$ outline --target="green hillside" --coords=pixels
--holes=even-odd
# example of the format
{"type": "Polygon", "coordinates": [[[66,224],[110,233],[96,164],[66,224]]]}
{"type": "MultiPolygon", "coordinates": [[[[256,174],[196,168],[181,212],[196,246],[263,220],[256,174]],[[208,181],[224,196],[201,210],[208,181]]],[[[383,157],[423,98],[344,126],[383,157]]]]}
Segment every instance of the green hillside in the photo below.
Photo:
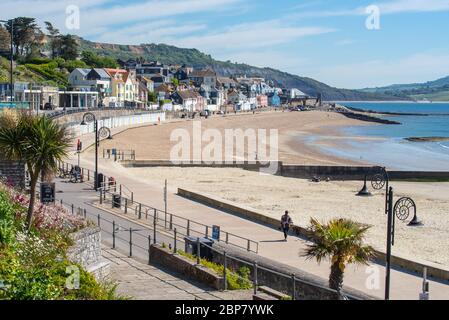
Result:
{"type": "Polygon", "coordinates": [[[399,96],[335,88],[310,78],[302,77],[270,68],[260,68],[244,64],[220,61],[213,59],[210,55],[203,53],[196,49],[188,49],[162,44],[124,45],[97,43],[78,38],[82,51],[92,51],[99,54],[124,60],[142,58],[146,60],[155,60],[167,64],[185,64],[197,68],[212,67],[219,75],[226,76],[239,75],[256,76],[260,76],[273,81],[279,86],[291,88],[297,88],[310,95],[315,97],[320,92],[323,96],[323,100],[402,100],[407,98],[403,96],[399,96]]]}
{"type": "Polygon", "coordinates": [[[433,93],[425,94],[411,95],[412,98],[416,100],[421,100],[440,101],[449,101],[449,90],[445,91],[444,90],[433,93]]]}
{"type": "MultiPolygon", "coordinates": [[[[26,67],[22,65],[14,65],[14,80],[16,81],[33,82],[38,83],[42,83],[46,81],[46,79],[30,70],[26,67]]],[[[10,76],[9,67],[10,69],[10,61],[0,56],[0,82],[9,82],[10,76]]]]}
{"type": "Polygon", "coordinates": [[[393,95],[397,95],[409,97],[415,100],[423,100],[425,99],[433,101],[449,101],[449,76],[436,80],[423,83],[401,84],[397,84],[385,87],[369,88],[360,90],[367,93],[382,94],[393,95]]]}

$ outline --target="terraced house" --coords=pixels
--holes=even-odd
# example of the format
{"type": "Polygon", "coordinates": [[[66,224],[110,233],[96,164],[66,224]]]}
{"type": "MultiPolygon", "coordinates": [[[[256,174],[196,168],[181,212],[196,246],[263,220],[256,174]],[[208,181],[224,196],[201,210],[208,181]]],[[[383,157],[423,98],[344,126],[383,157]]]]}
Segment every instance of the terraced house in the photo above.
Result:
{"type": "Polygon", "coordinates": [[[112,69],[108,68],[104,70],[111,76],[111,90],[112,94],[116,99],[112,106],[117,107],[132,106],[136,106],[138,102],[137,98],[138,96],[138,86],[137,81],[135,77],[135,73],[131,71],[127,71],[123,69],[112,69]]]}

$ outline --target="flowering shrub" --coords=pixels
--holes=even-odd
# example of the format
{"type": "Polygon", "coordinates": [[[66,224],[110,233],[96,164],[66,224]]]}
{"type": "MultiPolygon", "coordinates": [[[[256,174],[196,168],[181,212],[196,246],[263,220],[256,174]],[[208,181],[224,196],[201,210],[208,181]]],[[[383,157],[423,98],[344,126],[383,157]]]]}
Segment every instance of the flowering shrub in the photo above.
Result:
{"type": "Polygon", "coordinates": [[[66,258],[66,251],[71,242],[69,234],[87,226],[87,222],[77,217],[71,215],[62,206],[55,206],[35,205],[33,217],[33,224],[29,233],[26,229],[24,222],[29,201],[28,197],[0,182],[0,299],[26,300],[75,299],[114,299],[121,298],[115,295],[115,286],[108,283],[100,285],[91,274],[84,270],[81,266],[75,265],[66,258]],[[76,289],[67,289],[66,284],[69,275],[66,269],[75,266],[79,269],[79,281],[80,287],[76,289]]]}
{"type": "Polygon", "coordinates": [[[40,204],[35,206],[33,217],[33,227],[39,230],[51,230],[63,232],[68,233],[74,232],[83,228],[87,226],[87,222],[81,218],[69,214],[66,209],[60,206],[49,206],[40,204]]]}
{"type": "MultiPolygon", "coordinates": [[[[87,226],[87,222],[83,219],[79,217],[71,215],[64,207],[57,205],[52,206],[36,203],[34,207],[33,220],[33,228],[39,231],[49,231],[49,230],[61,232],[65,234],[71,233],[81,229],[87,226]]],[[[24,220],[29,201],[29,197],[23,194],[19,191],[0,182],[0,191],[9,202],[14,208],[16,220],[24,220]]]]}
{"type": "Polygon", "coordinates": [[[16,228],[14,224],[16,212],[14,204],[10,200],[9,194],[4,192],[0,190],[0,244],[7,244],[11,243],[14,237],[15,231],[16,228]]]}

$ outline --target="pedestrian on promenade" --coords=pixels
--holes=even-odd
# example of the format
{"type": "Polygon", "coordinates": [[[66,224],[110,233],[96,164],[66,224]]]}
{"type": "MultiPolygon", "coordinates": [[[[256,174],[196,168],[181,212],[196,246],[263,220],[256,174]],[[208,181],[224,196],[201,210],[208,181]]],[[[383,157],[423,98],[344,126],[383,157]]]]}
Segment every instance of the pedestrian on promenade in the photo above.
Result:
{"type": "Polygon", "coordinates": [[[284,240],[287,241],[287,238],[289,230],[293,222],[290,216],[289,217],[289,212],[286,210],[284,215],[281,218],[281,227],[284,234],[284,240]]]}

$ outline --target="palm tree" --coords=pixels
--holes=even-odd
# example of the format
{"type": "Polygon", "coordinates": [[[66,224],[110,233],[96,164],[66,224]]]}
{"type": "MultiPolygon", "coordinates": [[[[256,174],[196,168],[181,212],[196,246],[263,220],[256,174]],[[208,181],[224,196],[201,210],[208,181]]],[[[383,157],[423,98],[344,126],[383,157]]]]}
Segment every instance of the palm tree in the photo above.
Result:
{"type": "Polygon", "coordinates": [[[363,244],[367,230],[371,227],[362,225],[349,219],[332,219],[327,224],[323,224],[311,217],[310,225],[307,231],[308,236],[312,242],[308,246],[303,255],[309,259],[315,258],[319,264],[324,258],[330,258],[331,264],[331,272],[329,278],[329,286],[338,292],[339,296],[342,288],[345,268],[347,264],[355,263],[367,265],[373,254],[373,247],[363,244]]]}
{"type": "Polygon", "coordinates": [[[21,160],[25,162],[30,175],[30,201],[26,219],[26,228],[29,230],[31,226],[36,193],[36,187],[40,174],[45,174],[56,170],[58,162],[67,155],[66,151],[70,144],[70,139],[65,128],[45,117],[40,117],[28,115],[23,113],[14,118],[10,115],[6,114],[0,116],[0,150],[6,159],[13,160],[21,160]]]}

